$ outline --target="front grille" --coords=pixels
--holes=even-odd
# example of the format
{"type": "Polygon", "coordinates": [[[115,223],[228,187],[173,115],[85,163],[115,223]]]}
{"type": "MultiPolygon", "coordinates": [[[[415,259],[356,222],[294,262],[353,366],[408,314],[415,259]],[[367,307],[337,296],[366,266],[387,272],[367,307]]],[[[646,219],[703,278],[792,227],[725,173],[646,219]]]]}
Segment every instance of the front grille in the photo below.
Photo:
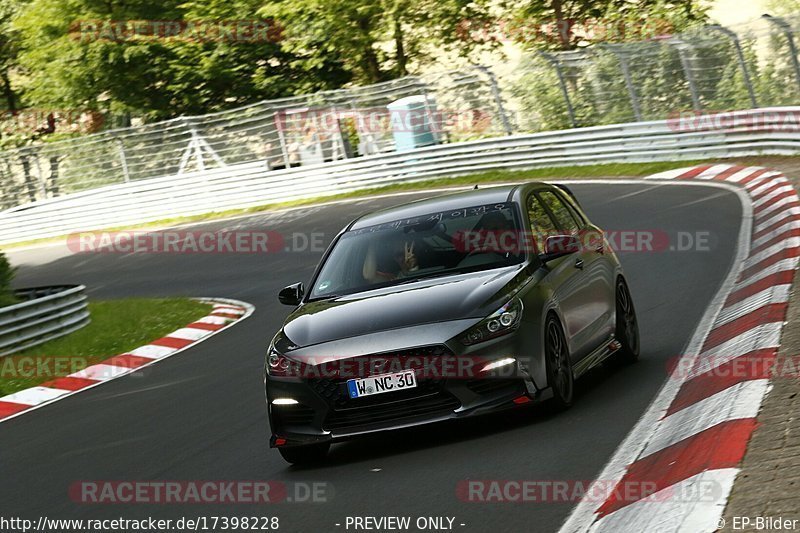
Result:
{"type": "Polygon", "coordinates": [[[516,388],[521,388],[521,379],[486,378],[481,379],[477,379],[467,382],[467,388],[473,392],[480,395],[495,393],[499,391],[512,390],[516,388]]]}
{"type": "MultiPolygon", "coordinates": [[[[362,375],[351,375],[335,378],[316,378],[308,379],[308,384],[332,408],[323,425],[325,429],[339,429],[356,426],[396,421],[418,416],[454,410],[460,406],[460,402],[443,389],[444,382],[440,375],[435,374],[431,376],[415,366],[417,360],[421,358],[426,362],[453,355],[445,346],[436,345],[386,353],[374,354],[348,360],[349,368],[372,368],[368,365],[358,366],[361,361],[368,362],[377,358],[388,361],[388,372],[412,369],[417,370],[417,387],[410,389],[353,399],[349,396],[346,383],[350,379],[388,373],[382,369],[362,375]],[[414,361],[414,365],[391,366],[398,361],[414,361]]],[[[327,375],[331,375],[329,367],[327,375]]]]}
{"type": "Polygon", "coordinates": [[[332,411],[326,420],[324,425],[325,429],[334,430],[360,426],[392,422],[398,423],[416,417],[437,414],[446,414],[461,406],[460,402],[450,394],[441,391],[437,394],[381,404],[349,409],[341,411],[332,411]]]}

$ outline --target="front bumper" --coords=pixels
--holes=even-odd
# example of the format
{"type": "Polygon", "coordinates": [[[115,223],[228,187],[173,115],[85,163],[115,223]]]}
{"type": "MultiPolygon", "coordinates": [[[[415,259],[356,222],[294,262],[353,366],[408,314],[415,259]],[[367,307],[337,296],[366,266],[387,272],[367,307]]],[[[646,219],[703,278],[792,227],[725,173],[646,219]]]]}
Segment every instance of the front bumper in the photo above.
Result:
{"type": "MultiPolygon", "coordinates": [[[[546,399],[548,391],[536,387],[523,360],[518,359],[510,366],[485,375],[453,376],[417,375],[417,388],[353,399],[347,396],[346,378],[309,378],[303,377],[283,378],[266,376],[266,392],[272,435],[269,445],[284,447],[345,440],[362,435],[479,415],[515,407],[522,404],[546,399]],[[275,405],[271,402],[277,398],[291,398],[298,403],[291,405],[275,405]]],[[[492,343],[491,355],[481,354],[483,360],[496,360],[508,357],[512,337],[492,343]]],[[[424,348],[432,353],[453,352],[445,346],[424,348]]]]}

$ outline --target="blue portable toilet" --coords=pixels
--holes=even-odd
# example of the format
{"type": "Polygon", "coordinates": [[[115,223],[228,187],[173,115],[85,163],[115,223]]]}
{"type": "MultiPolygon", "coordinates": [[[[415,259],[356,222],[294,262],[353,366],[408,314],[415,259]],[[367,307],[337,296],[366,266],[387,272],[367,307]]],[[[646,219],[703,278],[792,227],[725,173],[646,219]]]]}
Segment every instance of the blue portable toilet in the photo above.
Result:
{"type": "Polygon", "coordinates": [[[390,115],[390,122],[397,152],[411,151],[417,148],[438,144],[434,133],[432,121],[435,107],[428,101],[424,95],[414,95],[397,100],[387,105],[390,115]]]}

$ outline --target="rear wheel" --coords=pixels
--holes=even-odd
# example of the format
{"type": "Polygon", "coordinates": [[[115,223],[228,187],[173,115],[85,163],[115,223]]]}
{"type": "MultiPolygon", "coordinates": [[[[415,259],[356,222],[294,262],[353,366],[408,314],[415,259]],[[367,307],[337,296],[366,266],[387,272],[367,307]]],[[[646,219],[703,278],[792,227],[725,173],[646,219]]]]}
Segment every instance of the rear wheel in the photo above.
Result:
{"type": "Polygon", "coordinates": [[[328,452],[330,447],[329,443],[308,445],[283,448],[278,448],[279,452],[286,461],[292,464],[299,465],[313,464],[322,462],[325,458],[328,452]]]}
{"type": "Polygon", "coordinates": [[[571,407],[573,400],[574,379],[569,351],[562,328],[558,320],[552,314],[547,321],[545,329],[545,352],[548,383],[554,395],[550,402],[552,407],[559,411],[571,407]]]}
{"type": "Polygon", "coordinates": [[[624,363],[632,363],[638,360],[640,349],[638,322],[632,299],[626,283],[624,279],[620,277],[617,282],[616,293],[616,326],[615,335],[621,346],[620,350],[615,355],[615,359],[624,363]]]}

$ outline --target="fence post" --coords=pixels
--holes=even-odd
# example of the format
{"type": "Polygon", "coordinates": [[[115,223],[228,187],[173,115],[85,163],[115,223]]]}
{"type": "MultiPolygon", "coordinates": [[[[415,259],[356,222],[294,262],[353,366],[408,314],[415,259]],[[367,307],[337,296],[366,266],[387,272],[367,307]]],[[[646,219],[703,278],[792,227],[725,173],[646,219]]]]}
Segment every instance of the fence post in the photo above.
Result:
{"type": "Polygon", "coordinates": [[[798,61],[796,45],[794,39],[794,35],[790,25],[782,18],[772,16],[764,13],[763,18],[777,27],[784,33],[787,39],[790,50],[792,63],[797,83],[800,87],[800,62],[798,61]]]}
{"type": "Polygon", "coordinates": [[[287,143],[284,129],[287,118],[286,112],[282,110],[280,111],[275,111],[273,115],[273,119],[275,123],[278,135],[282,156],[284,160],[284,165],[287,170],[291,168],[290,155],[289,155],[287,143]]]}
{"type": "Polygon", "coordinates": [[[49,159],[50,171],[50,187],[51,197],[56,197],[60,195],[60,190],[58,182],[59,178],[59,171],[60,159],[58,155],[51,155],[49,159]]]}
{"type": "Polygon", "coordinates": [[[507,115],[503,102],[496,76],[487,66],[478,65],[473,67],[486,74],[489,79],[492,94],[500,116],[503,128],[508,136],[513,135],[513,130],[507,115]]]}
{"type": "Polygon", "coordinates": [[[669,43],[674,45],[679,55],[679,58],[687,80],[693,104],[693,109],[696,113],[702,111],[702,107],[697,90],[696,83],[690,67],[688,59],[685,54],[686,50],[692,48],[686,43],[678,39],[674,39],[669,43]]]}
{"type": "Polygon", "coordinates": [[[706,26],[711,30],[719,32],[726,36],[732,41],[742,73],[745,84],[747,88],[750,100],[753,108],[759,107],[758,106],[751,80],[747,67],[742,49],[741,44],[736,33],[729,29],[716,24],[706,26]]]}
{"type": "Polygon", "coordinates": [[[557,59],[550,53],[539,50],[539,54],[555,69],[558,79],[561,92],[565,102],[570,120],[573,127],[577,127],[577,123],[573,106],[571,102],[561,67],[557,59]]]}
{"type": "MultiPolygon", "coordinates": [[[[432,89],[428,80],[418,76],[414,76],[415,84],[418,84],[419,90],[413,92],[419,92],[423,97],[423,102],[425,119],[430,129],[436,145],[445,144],[450,143],[449,133],[442,128],[442,117],[438,110],[439,101],[437,98],[437,92],[435,88],[432,89]]],[[[389,114],[389,118],[390,128],[393,123],[391,111],[389,114]]]]}
{"type": "Polygon", "coordinates": [[[634,115],[637,122],[643,121],[639,99],[632,81],[628,60],[626,53],[617,49],[616,45],[598,44],[598,48],[606,50],[615,56],[619,62],[634,115]]]}
{"type": "MultiPolygon", "coordinates": [[[[322,108],[329,107],[332,112],[333,122],[335,125],[335,133],[332,137],[331,148],[331,161],[337,160],[334,156],[335,152],[335,144],[337,143],[342,152],[342,159],[348,159],[349,157],[345,143],[344,135],[342,131],[339,117],[338,104],[332,99],[328,98],[327,92],[322,92],[321,96],[324,106],[322,108]],[[335,141],[333,138],[335,135],[335,141]]],[[[325,122],[323,122],[323,131],[325,127],[325,122]]]]}
{"type": "Polygon", "coordinates": [[[118,136],[114,140],[117,146],[117,150],[118,154],[120,160],[123,173],[123,177],[124,183],[130,183],[130,178],[129,169],[127,164],[127,160],[123,142],[118,136]]]}
{"type": "Polygon", "coordinates": [[[40,160],[39,154],[34,151],[33,150],[32,155],[33,155],[37,171],[38,178],[40,189],[42,195],[42,199],[46,199],[48,196],[47,185],[46,180],[43,174],[41,165],[40,160]]]}
{"type": "Polygon", "coordinates": [[[27,194],[31,202],[36,201],[36,189],[31,172],[29,157],[29,153],[30,149],[23,147],[18,150],[18,156],[23,169],[24,182],[27,194]]]}

